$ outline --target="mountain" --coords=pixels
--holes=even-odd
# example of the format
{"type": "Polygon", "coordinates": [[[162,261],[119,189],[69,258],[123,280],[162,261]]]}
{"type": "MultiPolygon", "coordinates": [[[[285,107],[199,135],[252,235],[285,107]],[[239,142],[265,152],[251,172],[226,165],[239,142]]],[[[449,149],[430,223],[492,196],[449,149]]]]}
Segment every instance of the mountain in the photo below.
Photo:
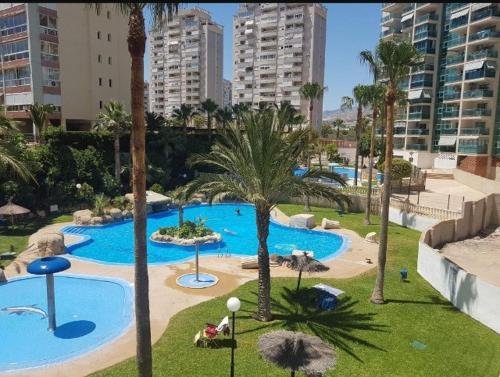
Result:
{"type": "MultiPolygon", "coordinates": [[[[323,112],[323,121],[326,122],[330,122],[338,118],[342,119],[346,122],[352,122],[356,120],[357,116],[357,110],[358,109],[354,108],[350,110],[344,110],[344,111],[340,109],[332,110],[328,110],[323,112]]],[[[363,110],[363,114],[366,115],[371,114],[371,110],[370,108],[366,108],[363,110]]]]}

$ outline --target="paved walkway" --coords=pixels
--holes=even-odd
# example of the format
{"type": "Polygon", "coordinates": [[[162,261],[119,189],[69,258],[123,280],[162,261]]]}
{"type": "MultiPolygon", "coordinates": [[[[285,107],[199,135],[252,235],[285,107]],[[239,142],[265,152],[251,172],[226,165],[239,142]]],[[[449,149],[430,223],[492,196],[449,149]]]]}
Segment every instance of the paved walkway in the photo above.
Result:
{"type": "MultiPolygon", "coordinates": [[[[241,270],[239,257],[211,257],[200,258],[200,270],[213,273],[219,277],[219,283],[213,287],[200,290],[193,290],[179,287],[174,282],[179,275],[195,270],[194,263],[190,262],[164,266],[149,266],[150,298],[152,341],[156,342],[164,332],[172,316],[183,309],[230,292],[243,283],[257,278],[258,270],[241,270]]],[[[111,366],[135,355],[135,321],[126,333],[96,351],[69,361],[40,368],[32,369],[28,372],[0,372],[0,377],[73,377],[80,377],[111,366]]],[[[342,229],[337,232],[350,237],[351,247],[340,256],[325,263],[330,267],[329,271],[313,275],[318,277],[341,278],[349,278],[368,271],[375,266],[378,248],[376,244],[368,243],[353,231],[342,229]],[[374,264],[367,264],[365,258],[370,258],[374,264]]],[[[134,283],[134,270],[132,266],[116,266],[84,261],[70,257],[72,266],[69,271],[73,274],[82,274],[115,277],[134,283]]],[[[26,274],[26,265],[37,256],[33,249],[29,249],[18,256],[17,260],[6,268],[7,278],[26,274]]],[[[295,277],[297,273],[284,267],[272,267],[271,276],[291,276],[295,277]]],[[[272,214],[279,222],[288,224],[289,218],[276,208],[272,214]]],[[[63,227],[68,223],[47,226],[35,234],[52,232],[63,227]]],[[[208,318],[200,318],[198,327],[202,328],[208,318]]],[[[69,243],[74,241],[69,238],[64,242],[69,243]]],[[[196,334],[186,334],[188,338],[196,334]]],[[[217,322],[217,317],[210,319],[217,322]]],[[[34,242],[33,236],[29,244],[34,242]]],[[[226,314],[221,312],[221,318],[226,314]]]]}

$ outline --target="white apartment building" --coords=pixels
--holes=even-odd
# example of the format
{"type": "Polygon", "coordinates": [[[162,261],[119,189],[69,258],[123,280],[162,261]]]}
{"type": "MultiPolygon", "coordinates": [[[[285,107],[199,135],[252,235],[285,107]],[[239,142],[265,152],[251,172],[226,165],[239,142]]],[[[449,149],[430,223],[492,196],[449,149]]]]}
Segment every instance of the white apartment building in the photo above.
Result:
{"type": "Polygon", "coordinates": [[[150,105],[151,111],[169,116],[174,108],[178,108],[182,103],[198,107],[201,102],[210,99],[222,107],[223,101],[223,27],[213,22],[209,13],[201,8],[180,9],[178,14],[160,30],[152,30],[149,35],[150,41],[150,60],[151,64],[150,81],[150,105]]]}
{"type": "Polygon", "coordinates": [[[500,7],[494,3],[382,3],[382,39],[409,39],[422,55],[422,63],[413,69],[406,81],[399,84],[401,88],[408,91],[409,105],[397,114],[395,125],[395,155],[408,159],[412,158],[414,165],[425,168],[457,168],[489,178],[500,179],[500,107],[498,61],[500,42],[500,7]]]}
{"type": "Polygon", "coordinates": [[[231,81],[224,79],[223,82],[223,105],[224,107],[228,107],[232,105],[232,85],[231,81]]]}
{"type": "Polygon", "coordinates": [[[6,108],[6,116],[19,122],[19,129],[30,139],[36,132],[26,111],[27,106],[36,102],[55,105],[56,111],[49,116],[53,125],[64,127],[69,130],[88,130],[105,103],[113,99],[122,102],[126,109],[130,109],[130,58],[128,53],[126,39],[128,28],[127,19],[118,13],[113,6],[103,5],[99,13],[83,4],[45,3],[2,3],[0,7],[0,20],[1,102],[6,108]]]}
{"type": "Polygon", "coordinates": [[[144,84],[144,111],[149,113],[150,109],[149,90],[149,85],[148,81],[145,81],[144,84]]]}
{"type": "MultiPolygon", "coordinates": [[[[261,103],[273,104],[286,100],[308,117],[308,102],[300,97],[299,88],[307,82],[317,82],[323,86],[324,80],[327,9],[318,3],[240,3],[239,12],[233,17],[233,104],[244,103],[256,107],[261,103]]],[[[322,122],[323,100],[319,99],[314,103],[313,123],[318,131],[322,122]]]]}

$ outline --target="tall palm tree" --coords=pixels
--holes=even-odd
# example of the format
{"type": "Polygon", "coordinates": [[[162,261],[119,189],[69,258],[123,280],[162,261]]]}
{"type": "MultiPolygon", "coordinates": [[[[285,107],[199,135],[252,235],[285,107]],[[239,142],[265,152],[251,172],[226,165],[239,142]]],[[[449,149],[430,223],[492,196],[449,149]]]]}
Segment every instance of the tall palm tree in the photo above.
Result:
{"type": "Polygon", "coordinates": [[[359,148],[358,146],[363,129],[363,108],[369,104],[368,99],[368,90],[369,92],[368,86],[359,84],[354,87],[353,92],[353,98],[349,97],[342,97],[342,105],[347,109],[352,109],[353,103],[357,103],[357,119],[355,129],[355,134],[356,138],[357,146],[355,153],[355,159],[354,163],[355,167],[354,176],[354,185],[357,186],[358,180],[358,170],[359,148]]]}
{"type": "Polygon", "coordinates": [[[188,124],[193,116],[197,114],[195,110],[191,105],[181,104],[180,108],[175,108],[172,113],[172,117],[182,123],[184,135],[187,136],[187,128],[188,124]]]}
{"type": "Polygon", "coordinates": [[[382,195],[382,208],[380,230],[380,238],[378,256],[378,267],[375,285],[370,301],[376,304],[380,304],[384,303],[384,293],[383,295],[387,248],[388,224],[390,197],[390,188],[393,150],[394,116],[394,108],[398,95],[398,83],[407,77],[412,67],[417,65],[420,58],[419,53],[411,43],[407,41],[396,42],[392,41],[380,41],[376,47],[375,56],[375,60],[379,62],[380,72],[380,76],[384,78],[385,86],[386,124],[386,144],[384,170],[384,181],[382,195]]]}
{"type": "Polygon", "coordinates": [[[145,114],[146,129],[148,133],[149,132],[155,133],[157,132],[166,125],[165,118],[160,114],[153,112],[146,111],[145,114]]]}
{"type": "Polygon", "coordinates": [[[25,110],[28,114],[34,125],[36,130],[35,135],[35,142],[44,143],[43,134],[47,129],[50,123],[49,119],[49,115],[55,111],[55,107],[51,104],[41,104],[37,102],[28,106],[28,109],[25,110]]]}
{"type": "MultiPolygon", "coordinates": [[[[166,18],[170,18],[177,10],[179,3],[137,3],[127,2],[114,5],[120,13],[128,18],[128,48],[131,58],[131,96],[132,130],[133,184],[134,208],[134,218],[135,290],[135,308],[137,343],[136,347],[138,375],[142,377],[152,377],[151,334],[150,327],[149,298],[149,285],[147,259],[146,217],[146,184],[145,161],[145,130],[144,107],[144,57],[146,42],[146,36],[144,16],[144,10],[149,9],[151,14],[153,23],[156,27],[163,23],[166,18]]],[[[100,11],[101,3],[93,3],[96,11],[100,11]]]]}
{"type": "Polygon", "coordinates": [[[112,134],[114,142],[114,167],[115,179],[120,182],[121,165],[120,164],[120,137],[129,132],[131,125],[131,116],[124,109],[121,103],[112,100],[104,106],[104,111],[100,112],[97,117],[97,121],[94,127],[97,130],[104,130],[109,132],[112,134]]]}
{"type": "Polygon", "coordinates": [[[343,119],[338,118],[336,119],[335,119],[333,123],[333,127],[336,128],[336,140],[339,140],[340,138],[340,130],[345,128],[345,123],[343,119]]]}
{"type": "Polygon", "coordinates": [[[206,113],[207,117],[208,139],[211,144],[212,134],[211,135],[212,128],[212,117],[213,115],[217,110],[219,106],[214,101],[209,98],[199,104],[201,105],[200,109],[204,112],[206,113]]]}
{"type": "Polygon", "coordinates": [[[215,114],[215,118],[218,124],[222,126],[222,129],[225,129],[229,123],[233,121],[234,114],[232,109],[230,106],[226,106],[223,108],[218,108],[215,114]]]}
{"type": "Polygon", "coordinates": [[[232,110],[236,119],[236,121],[237,125],[241,127],[243,116],[246,112],[250,111],[250,107],[247,104],[243,103],[238,103],[233,105],[232,106],[232,110]]]}
{"type": "Polygon", "coordinates": [[[328,89],[317,82],[306,82],[300,89],[300,95],[309,102],[309,111],[308,115],[309,119],[309,126],[312,130],[313,126],[313,119],[314,101],[320,99],[323,95],[324,91],[328,89]]]}
{"type": "Polygon", "coordinates": [[[304,115],[300,114],[298,110],[287,101],[281,101],[279,105],[274,103],[275,112],[277,119],[277,121],[282,123],[283,125],[287,127],[287,132],[291,132],[293,130],[293,126],[301,124],[304,122],[304,115]]]}
{"type": "MultiPolygon", "coordinates": [[[[256,318],[263,321],[271,320],[270,295],[270,273],[267,240],[269,233],[270,211],[283,196],[296,197],[304,195],[327,198],[343,206],[349,199],[336,190],[310,180],[294,176],[292,172],[296,166],[301,155],[303,146],[308,140],[309,130],[296,131],[291,133],[284,133],[284,125],[277,122],[272,110],[262,112],[249,113],[244,116],[245,132],[241,131],[237,125],[233,125],[222,131],[220,137],[213,146],[210,153],[193,156],[192,165],[204,165],[216,168],[220,173],[207,173],[188,183],[185,188],[187,194],[200,191],[205,193],[211,202],[216,196],[221,199],[227,196],[236,197],[253,204],[256,210],[259,273],[258,278],[258,306],[256,318]]],[[[321,173],[321,175],[328,175],[343,185],[346,184],[339,175],[332,173],[321,173]]],[[[311,170],[303,176],[307,178],[319,176],[319,171],[311,170]]]]}

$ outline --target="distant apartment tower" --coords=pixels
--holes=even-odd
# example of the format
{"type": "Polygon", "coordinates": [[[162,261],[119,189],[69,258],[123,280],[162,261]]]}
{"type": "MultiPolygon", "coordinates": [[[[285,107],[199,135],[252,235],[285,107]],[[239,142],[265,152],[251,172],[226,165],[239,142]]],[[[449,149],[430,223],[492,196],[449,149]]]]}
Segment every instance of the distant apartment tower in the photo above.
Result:
{"type": "Polygon", "coordinates": [[[500,11],[498,5],[491,3],[382,3],[382,39],[409,39],[422,55],[422,63],[413,69],[407,80],[400,83],[401,88],[408,91],[409,103],[404,110],[397,113],[395,125],[395,154],[412,160],[415,165],[426,168],[459,168],[478,175],[500,179],[500,107],[498,61],[500,42],[500,11]]]}
{"type": "Polygon", "coordinates": [[[144,110],[145,112],[149,112],[150,110],[149,90],[149,84],[146,80],[144,83],[144,110]]]}
{"type": "Polygon", "coordinates": [[[151,111],[169,116],[175,108],[179,108],[182,103],[198,107],[200,103],[209,98],[221,106],[223,102],[223,28],[212,21],[208,12],[199,8],[179,10],[178,14],[160,30],[154,30],[150,32],[151,59],[150,90],[151,111]]]}
{"type": "Polygon", "coordinates": [[[224,107],[228,107],[232,105],[232,85],[231,81],[224,79],[223,82],[223,105],[224,107]]]}
{"type": "Polygon", "coordinates": [[[115,11],[113,7],[104,5],[98,13],[82,4],[28,3],[2,3],[0,7],[1,57],[1,77],[2,83],[1,102],[7,109],[6,115],[19,122],[19,129],[29,137],[36,132],[25,109],[35,102],[54,105],[56,110],[50,117],[51,123],[72,130],[89,129],[103,105],[113,99],[122,102],[126,109],[130,109],[130,62],[126,39],[128,29],[126,19],[115,11]]]}
{"type": "MultiPolygon", "coordinates": [[[[318,3],[241,3],[238,13],[233,18],[233,104],[244,103],[256,107],[261,103],[272,104],[287,101],[308,117],[308,102],[300,97],[299,88],[307,82],[317,82],[323,86],[324,77],[327,9],[318,3]]],[[[313,122],[314,127],[319,130],[322,122],[323,100],[319,99],[314,105],[313,122]]]]}

